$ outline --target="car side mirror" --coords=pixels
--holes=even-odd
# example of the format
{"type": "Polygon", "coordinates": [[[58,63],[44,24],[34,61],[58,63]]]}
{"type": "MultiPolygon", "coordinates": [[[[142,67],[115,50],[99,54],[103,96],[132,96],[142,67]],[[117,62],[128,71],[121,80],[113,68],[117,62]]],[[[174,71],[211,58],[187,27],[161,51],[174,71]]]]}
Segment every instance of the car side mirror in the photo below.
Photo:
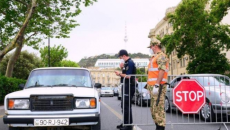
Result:
{"type": "Polygon", "coordinates": [[[19,84],[18,88],[19,86],[19,89],[23,90],[21,89],[24,89],[25,85],[23,84],[19,84]]]}
{"type": "Polygon", "coordinates": [[[94,87],[95,86],[97,88],[101,88],[102,85],[99,83],[95,83],[94,87]]]}

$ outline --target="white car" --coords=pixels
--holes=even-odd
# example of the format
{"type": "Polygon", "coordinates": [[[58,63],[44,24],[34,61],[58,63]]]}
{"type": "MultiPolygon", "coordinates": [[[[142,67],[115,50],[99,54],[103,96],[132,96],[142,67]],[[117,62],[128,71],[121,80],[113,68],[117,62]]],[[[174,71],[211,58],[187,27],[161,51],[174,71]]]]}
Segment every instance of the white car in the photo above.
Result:
{"type": "Polygon", "coordinates": [[[4,108],[6,114],[3,119],[4,123],[9,125],[9,130],[14,130],[23,129],[27,127],[40,127],[44,128],[55,127],[65,127],[78,128],[87,127],[93,130],[101,130],[100,113],[100,102],[98,93],[96,89],[101,87],[100,83],[93,84],[91,76],[89,70],[85,69],[65,67],[61,67],[57,68],[53,68],[44,68],[36,69],[31,72],[29,77],[25,86],[21,85],[19,86],[24,88],[23,90],[11,93],[5,96],[4,104],[5,104],[4,108]]]}
{"type": "Polygon", "coordinates": [[[101,90],[101,96],[108,96],[113,97],[114,95],[113,89],[110,87],[102,87],[101,90]]]}
{"type": "Polygon", "coordinates": [[[122,86],[122,82],[118,87],[118,94],[117,99],[120,100],[121,100],[122,94],[122,90],[121,92],[122,86]]]}

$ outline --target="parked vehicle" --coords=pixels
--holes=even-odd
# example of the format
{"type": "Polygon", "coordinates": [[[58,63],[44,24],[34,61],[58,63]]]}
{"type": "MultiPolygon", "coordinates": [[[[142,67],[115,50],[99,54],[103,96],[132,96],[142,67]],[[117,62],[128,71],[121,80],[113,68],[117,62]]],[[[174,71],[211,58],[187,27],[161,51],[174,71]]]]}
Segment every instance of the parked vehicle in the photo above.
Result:
{"type": "Polygon", "coordinates": [[[118,87],[118,94],[117,99],[120,100],[121,100],[122,94],[122,89],[121,91],[122,87],[122,82],[118,87]]]}
{"type": "Polygon", "coordinates": [[[110,87],[102,87],[101,90],[101,96],[108,96],[113,97],[114,95],[113,89],[110,87]]]}
{"type": "Polygon", "coordinates": [[[6,115],[3,118],[4,123],[9,125],[9,130],[21,130],[25,127],[41,127],[45,128],[54,127],[73,127],[81,129],[83,127],[88,127],[94,130],[101,130],[100,113],[100,105],[99,96],[96,88],[100,88],[102,86],[99,83],[93,84],[91,76],[89,70],[85,69],[78,68],[64,67],[53,68],[41,68],[33,70],[30,74],[25,86],[20,84],[21,89],[23,90],[15,92],[9,94],[5,96],[4,107],[6,115]]]}
{"type": "Polygon", "coordinates": [[[139,106],[150,105],[150,96],[147,89],[144,88],[147,83],[148,82],[139,82],[136,88],[133,98],[132,97],[132,102],[138,105],[139,106]]]}
{"type": "Polygon", "coordinates": [[[113,88],[114,96],[118,96],[118,87],[115,87],[113,88]]]}
{"type": "Polygon", "coordinates": [[[167,88],[166,96],[165,101],[165,111],[167,112],[171,112],[171,109],[176,111],[177,107],[173,104],[173,89],[181,80],[182,79],[195,79],[205,88],[206,94],[206,104],[201,108],[200,112],[199,112],[202,119],[206,121],[210,121],[219,115],[219,114],[228,115],[230,114],[230,104],[229,106],[230,100],[230,93],[229,95],[230,87],[230,83],[229,85],[230,80],[229,77],[223,75],[215,74],[192,74],[188,75],[182,75],[175,78],[171,81],[167,88]]]}

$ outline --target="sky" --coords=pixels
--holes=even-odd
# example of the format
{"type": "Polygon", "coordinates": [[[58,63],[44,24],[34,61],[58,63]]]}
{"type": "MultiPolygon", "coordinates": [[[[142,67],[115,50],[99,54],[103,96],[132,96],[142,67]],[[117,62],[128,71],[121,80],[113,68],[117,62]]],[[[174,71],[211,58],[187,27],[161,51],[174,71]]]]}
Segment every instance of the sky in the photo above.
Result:
{"type": "MultiPolygon", "coordinates": [[[[165,16],[166,9],[170,7],[176,6],[181,0],[99,0],[91,6],[87,7],[83,7],[80,15],[75,18],[80,25],[73,29],[70,34],[69,33],[70,38],[64,39],[50,39],[51,46],[60,44],[64,46],[68,51],[68,55],[67,60],[78,62],[83,58],[103,54],[114,54],[118,53],[120,49],[126,49],[130,53],[136,53],[140,52],[145,54],[149,54],[149,50],[147,47],[151,41],[148,37],[150,30],[154,28],[159,21],[165,16]],[[124,40],[125,32],[125,24],[126,22],[127,30],[128,42],[125,44],[124,40]]],[[[24,50],[28,50],[29,52],[33,52],[38,55],[40,55],[39,52],[29,47],[24,47],[23,51],[24,50]]],[[[48,44],[48,39],[43,40],[48,44]]]]}

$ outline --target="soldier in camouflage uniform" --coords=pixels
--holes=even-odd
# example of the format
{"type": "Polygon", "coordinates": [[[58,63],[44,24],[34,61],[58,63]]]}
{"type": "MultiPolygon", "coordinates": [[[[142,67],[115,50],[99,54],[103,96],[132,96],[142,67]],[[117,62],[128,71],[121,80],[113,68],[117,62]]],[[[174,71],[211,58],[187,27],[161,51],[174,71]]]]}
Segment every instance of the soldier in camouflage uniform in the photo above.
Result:
{"type": "Polygon", "coordinates": [[[166,86],[168,67],[168,61],[167,57],[161,50],[161,46],[159,42],[151,42],[149,47],[147,48],[150,48],[150,53],[152,54],[154,53],[155,54],[154,58],[151,58],[148,69],[148,80],[147,89],[149,90],[151,98],[151,105],[150,109],[151,111],[152,117],[156,125],[156,130],[164,130],[165,128],[165,121],[166,123],[165,116],[164,106],[166,90],[166,86]],[[162,90],[160,94],[159,92],[160,88],[162,90]],[[160,98],[158,100],[158,94],[160,98]]]}

